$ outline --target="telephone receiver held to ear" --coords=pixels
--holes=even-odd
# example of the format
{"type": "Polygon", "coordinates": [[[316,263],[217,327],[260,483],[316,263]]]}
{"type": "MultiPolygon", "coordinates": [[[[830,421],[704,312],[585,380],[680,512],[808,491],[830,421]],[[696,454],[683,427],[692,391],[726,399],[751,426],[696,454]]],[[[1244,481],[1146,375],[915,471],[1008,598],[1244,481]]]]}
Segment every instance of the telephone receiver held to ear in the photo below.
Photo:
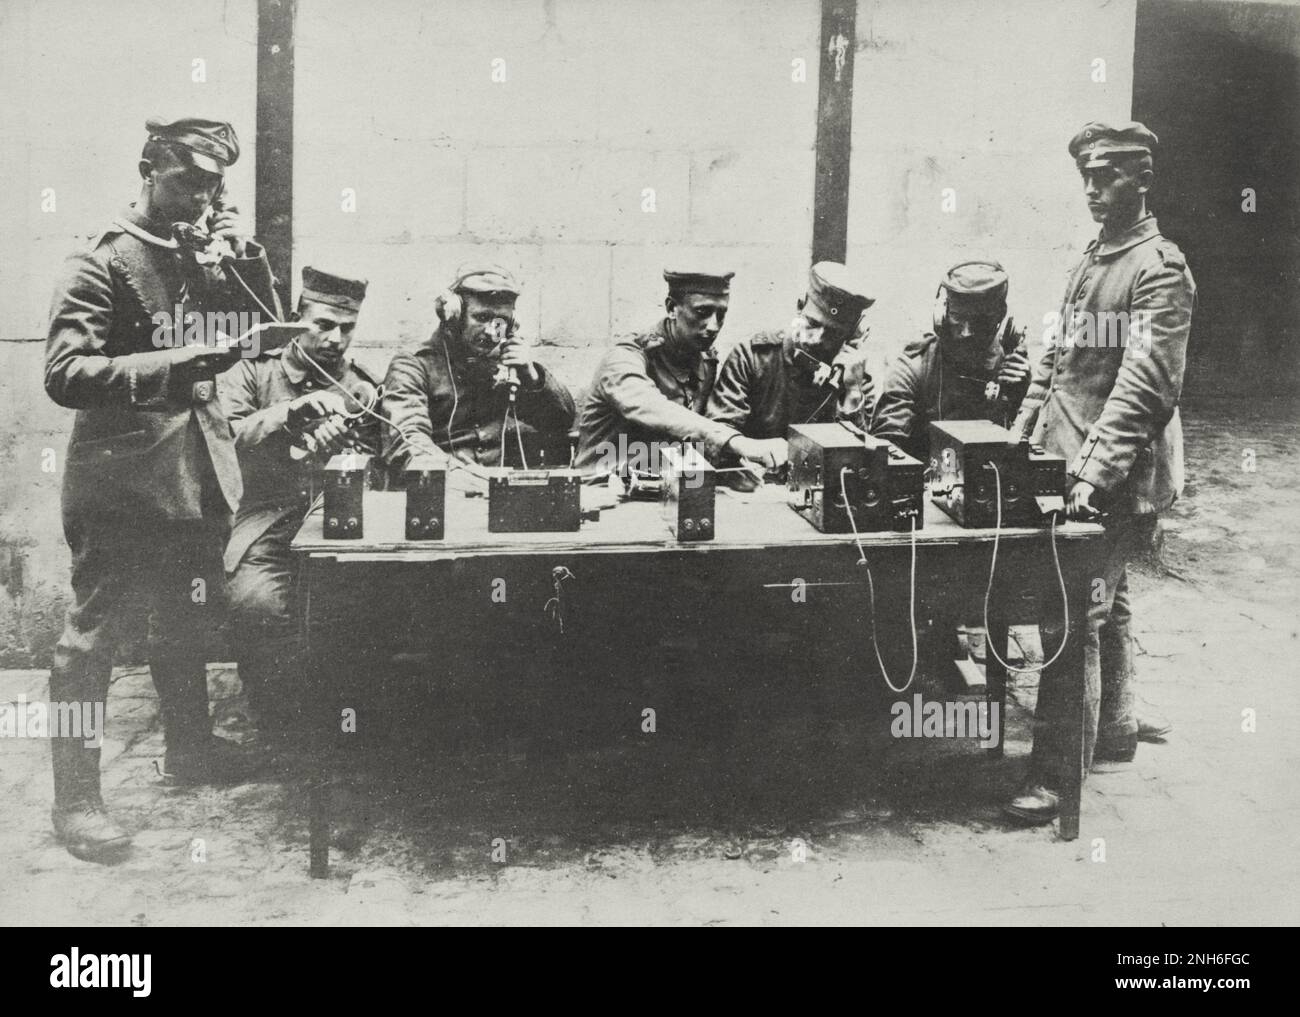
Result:
{"type": "Polygon", "coordinates": [[[225,238],[213,236],[211,230],[216,217],[227,208],[223,187],[215,193],[210,205],[201,218],[202,226],[190,223],[176,222],[172,224],[172,233],[182,249],[192,252],[199,264],[218,264],[225,259],[232,259],[236,256],[234,250],[225,238]]]}
{"type": "Polygon", "coordinates": [[[1015,328],[1012,316],[1008,313],[1003,319],[999,327],[997,341],[1004,355],[1012,353],[1018,345],[1020,337],[1015,328]]]}
{"type": "Polygon", "coordinates": [[[795,358],[801,358],[807,362],[806,366],[812,370],[812,382],[818,386],[829,386],[838,391],[842,389],[844,370],[843,364],[837,363],[828,364],[804,350],[795,345],[793,351],[795,358]]]}

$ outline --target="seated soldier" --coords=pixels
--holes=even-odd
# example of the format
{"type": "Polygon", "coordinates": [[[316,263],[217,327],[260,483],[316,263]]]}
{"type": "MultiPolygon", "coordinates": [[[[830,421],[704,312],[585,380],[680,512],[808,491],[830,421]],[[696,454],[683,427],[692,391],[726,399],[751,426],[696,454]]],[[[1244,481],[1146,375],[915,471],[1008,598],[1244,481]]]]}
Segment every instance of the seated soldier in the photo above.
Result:
{"type": "Polygon", "coordinates": [[[349,450],[375,455],[380,451],[382,424],[362,409],[378,401],[374,378],[346,357],[368,283],[306,267],[302,273],[303,285],[294,319],[310,326],[310,331],[284,348],[243,360],[220,378],[221,397],[234,437],[245,489],[224,555],[233,633],[238,649],[239,674],[255,716],[268,734],[282,733],[301,708],[297,695],[301,652],[292,602],[294,561],[289,547],[321,488],[320,471],[332,453],[349,450]]]}
{"type": "Polygon", "coordinates": [[[464,267],[434,305],[441,323],[418,349],[393,356],[383,385],[383,411],[394,426],[386,442],[385,459],[394,473],[401,470],[414,456],[426,454],[442,460],[446,452],[468,463],[486,467],[565,467],[571,458],[569,437],[576,409],[567,387],[533,357],[533,349],[517,337],[515,311],[519,287],[509,272],[496,266],[464,267]]]}
{"type": "MultiPolygon", "coordinates": [[[[788,329],[759,333],[735,345],[719,372],[706,410],[709,418],[737,429],[746,437],[757,439],[786,439],[790,424],[849,420],[865,430],[870,417],[872,381],[866,372],[861,348],[869,330],[864,320],[866,310],[874,303],[851,278],[844,264],[821,262],[811,267],[807,294],[797,302],[798,313],[788,329]]],[[[726,481],[734,487],[753,488],[758,481],[751,473],[728,473],[726,481]]]]}
{"type": "Polygon", "coordinates": [[[785,463],[785,441],[764,441],[744,436],[736,427],[711,420],[704,415],[717,373],[717,358],[713,347],[727,314],[732,273],[664,270],[669,289],[665,304],[667,313],[653,330],[620,338],[601,359],[580,415],[577,467],[593,479],[640,469],[654,474],[661,446],[686,442],[698,443],[705,455],[714,460],[734,455],[771,468],[785,463]]]}
{"type": "MultiPolygon", "coordinates": [[[[1024,331],[1016,329],[1007,307],[1009,279],[997,262],[978,260],[955,264],[939,283],[933,320],[934,330],[908,346],[887,372],[870,428],[872,434],[891,441],[924,463],[929,461],[929,425],[931,421],[985,419],[1005,427],[1013,420],[1027,389],[1030,373],[1024,331]]],[[[969,651],[958,637],[957,621],[964,614],[972,643],[982,640],[981,612],[966,605],[943,605],[937,609],[932,631],[920,644],[927,667],[949,671],[952,660],[965,660],[969,651]]]]}
{"type": "Polygon", "coordinates": [[[986,419],[1005,427],[1013,420],[1028,385],[1030,370],[1023,330],[1017,330],[1007,310],[1008,276],[999,264],[991,261],[968,261],[953,266],[939,283],[932,331],[908,346],[888,371],[871,421],[871,433],[891,441],[923,462],[928,461],[928,426],[931,421],[986,419]]]}

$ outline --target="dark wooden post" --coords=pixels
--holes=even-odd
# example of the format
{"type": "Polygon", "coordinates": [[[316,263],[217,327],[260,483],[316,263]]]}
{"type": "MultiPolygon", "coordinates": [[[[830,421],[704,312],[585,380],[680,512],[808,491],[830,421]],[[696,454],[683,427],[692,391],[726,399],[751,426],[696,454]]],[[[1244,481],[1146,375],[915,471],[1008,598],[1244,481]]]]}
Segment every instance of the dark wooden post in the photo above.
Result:
{"type": "Polygon", "coordinates": [[[294,34],[297,0],[258,0],[257,104],[255,185],[256,189],[256,238],[265,246],[284,307],[289,309],[292,287],[293,110],[294,84],[294,34]]]}
{"type": "Polygon", "coordinates": [[[852,124],[852,101],[855,43],[856,0],[822,0],[816,147],[816,164],[812,260],[844,261],[847,247],[847,221],[852,124]]]}

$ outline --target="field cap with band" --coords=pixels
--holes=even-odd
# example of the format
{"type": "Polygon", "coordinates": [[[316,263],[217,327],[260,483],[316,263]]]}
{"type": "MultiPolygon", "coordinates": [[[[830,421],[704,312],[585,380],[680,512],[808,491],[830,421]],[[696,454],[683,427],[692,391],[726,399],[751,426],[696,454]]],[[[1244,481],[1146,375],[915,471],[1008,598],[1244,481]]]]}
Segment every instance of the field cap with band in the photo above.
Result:
{"type": "Polygon", "coordinates": [[[366,293],[368,285],[367,280],[346,277],[308,266],[302,269],[302,287],[300,299],[328,305],[351,313],[355,315],[359,310],[366,293]]]}
{"type": "Polygon", "coordinates": [[[946,292],[949,304],[1006,304],[1009,285],[1008,275],[999,263],[989,260],[973,260],[956,264],[949,269],[941,281],[941,285],[946,292]]]}
{"type": "Polygon", "coordinates": [[[697,266],[691,269],[664,270],[663,275],[671,293],[691,293],[716,296],[729,295],[730,281],[735,275],[734,271],[721,272],[697,266]]]}
{"type": "Polygon", "coordinates": [[[815,263],[810,269],[807,296],[801,308],[810,306],[816,310],[825,322],[850,328],[855,326],[861,313],[876,302],[864,292],[865,288],[855,279],[845,265],[828,261],[815,263]]]}
{"type": "Polygon", "coordinates": [[[520,285],[510,271],[499,265],[482,263],[475,263],[471,265],[463,265],[458,271],[455,279],[448,289],[453,293],[506,294],[517,297],[520,293],[520,285]]]}
{"type": "Polygon", "coordinates": [[[233,128],[229,123],[198,118],[185,118],[169,121],[154,117],[145,121],[150,141],[165,143],[192,166],[212,173],[223,174],[225,169],[237,161],[240,151],[238,140],[233,128]]]}
{"type": "Polygon", "coordinates": [[[1080,170],[1102,168],[1119,159],[1143,155],[1152,156],[1158,144],[1158,136],[1136,120],[1112,126],[1103,122],[1090,122],[1070,140],[1068,147],[1080,170]]]}

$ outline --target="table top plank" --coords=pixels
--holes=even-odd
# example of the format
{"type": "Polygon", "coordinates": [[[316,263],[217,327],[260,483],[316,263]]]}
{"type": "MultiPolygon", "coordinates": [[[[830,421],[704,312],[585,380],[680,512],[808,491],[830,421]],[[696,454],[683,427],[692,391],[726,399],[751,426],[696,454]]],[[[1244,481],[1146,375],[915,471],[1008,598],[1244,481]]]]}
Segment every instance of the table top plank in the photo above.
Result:
{"type": "MultiPolygon", "coordinates": [[[[447,499],[446,539],[439,541],[407,541],[404,534],[405,493],[368,491],[364,494],[364,537],[356,540],[325,539],[322,534],[323,513],[319,509],[310,514],[293,542],[293,550],[301,555],[345,561],[436,561],[478,556],[546,554],[701,552],[854,545],[853,534],[823,534],[787,505],[785,489],[773,485],[747,494],[718,489],[714,540],[682,543],[671,534],[659,503],[639,501],[623,502],[602,511],[598,521],[582,523],[580,531],[556,533],[490,533],[487,528],[487,499],[449,489],[447,499]]],[[[916,531],[917,547],[990,543],[994,537],[994,529],[964,529],[931,502],[926,506],[924,527],[916,531]]],[[[1071,522],[1056,527],[1061,542],[1099,539],[1105,531],[1097,524],[1071,522]]],[[[911,533],[875,532],[859,534],[864,547],[908,546],[911,533]]],[[[1000,540],[1019,543],[1043,538],[1046,527],[1014,527],[1001,530],[1000,540]]]]}

